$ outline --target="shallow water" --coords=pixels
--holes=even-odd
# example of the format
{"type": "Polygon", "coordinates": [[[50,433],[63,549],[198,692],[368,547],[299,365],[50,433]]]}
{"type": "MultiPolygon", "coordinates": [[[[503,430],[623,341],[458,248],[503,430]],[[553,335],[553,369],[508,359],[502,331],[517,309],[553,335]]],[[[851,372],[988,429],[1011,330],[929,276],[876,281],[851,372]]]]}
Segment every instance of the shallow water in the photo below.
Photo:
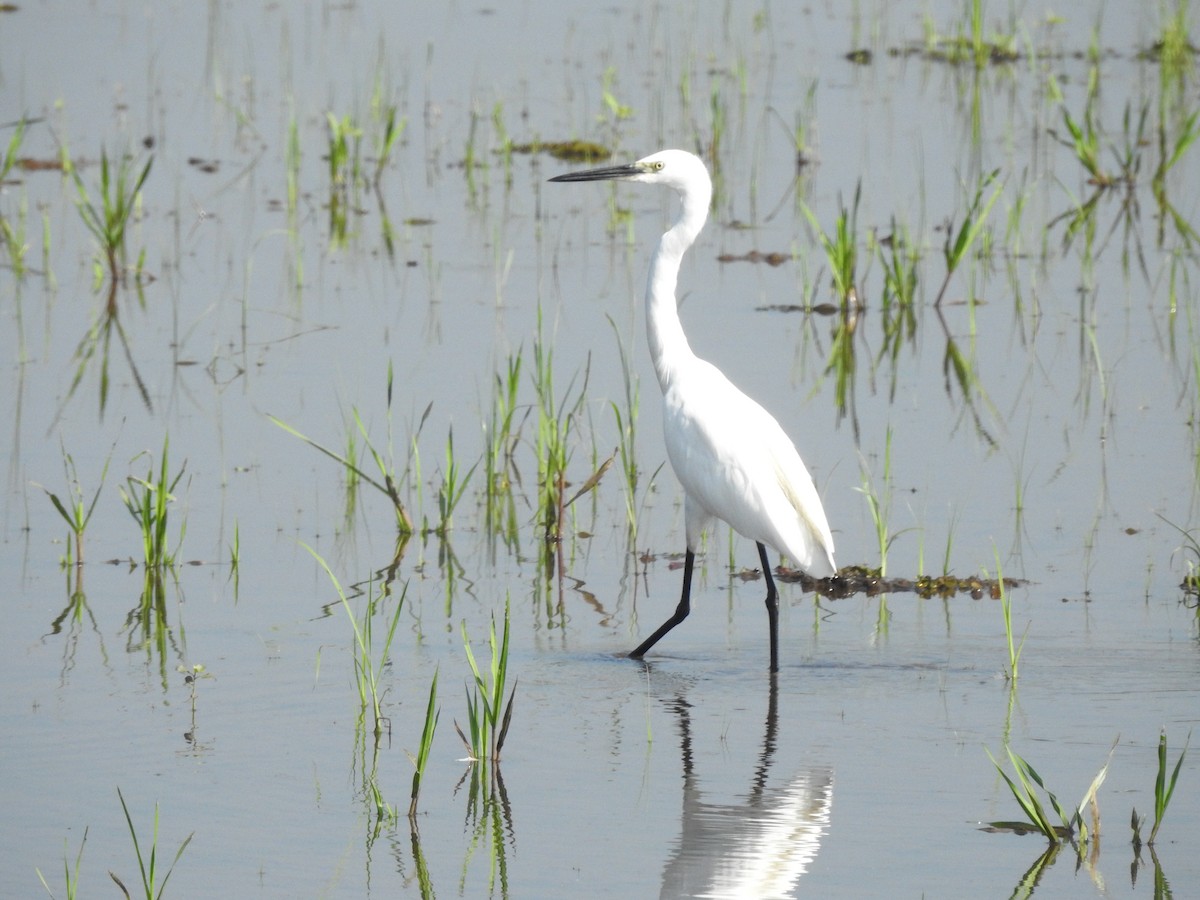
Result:
{"type": "MultiPolygon", "coordinates": [[[[1176,82],[1138,53],[1158,38],[1160,18],[1134,9],[1107,9],[1100,23],[1097,114],[1107,144],[1124,147],[1123,110],[1150,110],[1137,181],[1102,193],[1068,238],[1069,215],[1096,190],[1069,149],[1050,75],[1076,118],[1084,110],[1095,12],[1021,11],[1022,54],[1013,65],[954,66],[905,52],[922,41],[923,14],[881,4],[856,10],[527,3],[514,10],[419,4],[399,15],[387,5],[95,5],[83,10],[22,8],[5,16],[0,123],[33,115],[20,155],[48,161],[65,146],[94,192],[101,149],[155,158],[128,241],[149,275],[117,292],[129,353],[112,343],[107,403],[100,413],[101,353],[81,367],[77,350],[105,304],[72,181],[53,171],[16,170],[2,188],[0,216],[25,230],[27,273],[0,267],[6,383],[0,413],[13,424],[2,511],[5,627],[0,638],[1,894],[35,894],[38,868],[61,897],[63,841],[72,862],[85,832],[82,893],[106,892],[110,869],[133,887],[138,865],[115,789],[122,789],[145,850],[159,803],[159,864],[193,833],[167,888],[169,896],[558,895],[960,896],[1011,893],[1027,878],[1042,896],[1090,896],[1128,890],[1130,808],[1152,814],[1158,731],[1167,729],[1172,764],[1197,719],[1198,615],[1179,585],[1195,558],[1180,533],[1196,520],[1197,426],[1197,152],[1190,146],[1156,197],[1150,175],[1200,98],[1194,59],[1176,82]],[[766,626],[754,547],[718,528],[698,566],[692,616],[638,665],[622,656],[674,608],[680,581],[682,500],[666,461],[639,297],[649,247],[672,213],[672,198],[633,186],[547,185],[546,178],[582,164],[501,152],[505,140],[600,139],[626,160],[670,144],[706,150],[720,132],[715,214],[681,273],[682,317],[694,347],[780,418],[812,469],[834,529],[839,564],[881,564],[863,479],[888,508],[887,573],[1015,576],[1013,627],[1027,634],[1013,691],[1000,604],[967,596],[819,599],[783,584],[781,672],[768,678],[766,626]],[[406,600],[384,678],[390,730],[378,747],[360,724],[350,625],[310,544],[346,585],[362,585],[394,561],[394,515],[381,494],[362,486],[348,511],[343,471],[268,415],[342,453],[357,409],[376,447],[390,446],[415,520],[435,526],[449,430],[463,473],[483,455],[496,374],[521,355],[514,532],[507,540],[486,528],[480,462],[446,537],[414,537],[395,570],[406,600]],[[560,568],[541,565],[532,368],[540,314],[559,399],[580,397],[567,476],[581,485],[620,441],[611,404],[627,412],[622,352],[638,393],[636,535],[630,535],[620,463],[570,509],[560,568]],[[473,802],[453,721],[465,725],[463,622],[484,660],[488,623],[511,604],[513,723],[487,802],[473,802]],[[1020,812],[984,749],[1002,759],[1007,740],[1069,807],[1082,796],[1119,736],[1099,799],[1103,837],[1031,874],[1045,841],[979,829],[1020,812]],[[796,196],[828,231],[859,183],[859,293],[864,302],[843,409],[829,362],[841,316],[784,309],[831,302],[828,269],[796,196]],[[183,563],[165,577],[159,614],[144,614],[140,536],[119,498],[128,476],[143,477],[169,434],[172,472],[187,461],[169,523],[183,563]],[[358,191],[341,241],[331,227],[326,112],[360,122],[371,166],[377,89],[407,122],[375,191],[358,191]],[[902,341],[889,344],[878,239],[907,229],[922,250],[915,311],[902,341]],[[1000,169],[982,257],[971,255],[936,309],[946,218],[959,220],[981,175],[1000,169]],[[67,529],[40,486],[65,497],[64,453],[71,455],[88,502],[112,456],[84,543],[85,565],[63,569],[67,529]],[[441,716],[414,826],[403,816],[430,682],[437,669],[441,716]],[[301,153],[290,215],[287,142],[293,121],[301,153]],[[797,175],[794,122],[804,124],[810,162],[797,175]],[[204,665],[193,711],[180,666],[204,665]],[[787,254],[784,265],[717,260],[754,252],[787,254]],[[378,818],[371,782],[400,817],[378,818]],[[874,51],[869,66],[843,58],[859,46],[874,51]]],[[[1189,754],[1156,846],[1158,872],[1146,848],[1130,894],[1152,897],[1156,873],[1181,896],[1200,874],[1187,840],[1200,826],[1197,757],[1189,754]]],[[[929,16],[948,33],[961,12],[936,6],[929,16]]]]}

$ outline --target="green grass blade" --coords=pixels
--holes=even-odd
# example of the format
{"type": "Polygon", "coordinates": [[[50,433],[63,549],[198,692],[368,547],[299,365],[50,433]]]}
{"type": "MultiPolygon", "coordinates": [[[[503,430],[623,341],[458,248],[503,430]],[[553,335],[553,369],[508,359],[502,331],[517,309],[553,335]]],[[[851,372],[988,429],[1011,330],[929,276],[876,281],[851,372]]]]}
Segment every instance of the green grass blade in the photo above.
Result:
{"type": "Polygon", "coordinates": [[[1168,782],[1166,778],[1167,756],[1167,742],[1164,728],[1160,733],[1158,749],[1158,769],[1155,787],[1155,820],[1147,843],[1153,846],[1157,834],[1174,791],[1187,750],[1190,743],[1190,732],[1168,782]]]}

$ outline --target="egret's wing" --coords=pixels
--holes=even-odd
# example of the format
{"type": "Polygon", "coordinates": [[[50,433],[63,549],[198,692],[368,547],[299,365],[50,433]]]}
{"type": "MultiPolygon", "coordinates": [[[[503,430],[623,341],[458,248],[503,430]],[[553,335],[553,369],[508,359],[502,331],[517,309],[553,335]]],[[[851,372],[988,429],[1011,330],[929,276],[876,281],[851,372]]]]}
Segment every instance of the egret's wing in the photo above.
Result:
{"type": "Polygon", "coordinates": [[[679,379],[664,395],[664,426],[668,452],[673,467],[688,496],[688,539],[692,549],[709,517],[719,517],[747,538],[770,544],[813,575],[833,574],[832,537],[817,491],[796,449],[774,418],[711,365],[698,359],[686,379],[679,379]]]}

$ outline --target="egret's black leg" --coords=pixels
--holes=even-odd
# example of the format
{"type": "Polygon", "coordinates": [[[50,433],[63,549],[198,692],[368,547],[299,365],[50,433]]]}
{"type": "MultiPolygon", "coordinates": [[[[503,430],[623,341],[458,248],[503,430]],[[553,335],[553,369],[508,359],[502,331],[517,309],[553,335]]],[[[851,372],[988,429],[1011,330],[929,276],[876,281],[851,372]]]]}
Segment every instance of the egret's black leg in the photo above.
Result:
{"type": "Polygon", "coordinates": [[[768,593],[765,601],[769,619],[770,641],[770,671],[775,673],[778,669],[778,597],[768,558],[766,549],[763,543],[757,541],[757,546],[762,566],[762,570],[768,587],[768,593]]]}
{"type": "Polygon", "coordinates": [[[690,611],[690,590],[694,561],[694,553],[688,548],[685,558],[685,564],[681,599],[673,615],[656,630],[652,635],[629,654],[631,658],[639,659],[667,633],[686,618],[690,611]]]}

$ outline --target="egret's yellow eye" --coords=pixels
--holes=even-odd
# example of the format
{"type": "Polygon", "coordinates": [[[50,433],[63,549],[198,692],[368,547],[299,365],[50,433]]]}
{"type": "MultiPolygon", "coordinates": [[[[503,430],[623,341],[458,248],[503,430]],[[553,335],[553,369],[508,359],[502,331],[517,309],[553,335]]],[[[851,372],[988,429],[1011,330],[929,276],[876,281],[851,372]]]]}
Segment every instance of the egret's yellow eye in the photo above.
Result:
{"type": "Polygon", "coordinates": [[[655,170],[662,170],[665,164],[661,161],[657,161],[652,164],[655,170]]]}

